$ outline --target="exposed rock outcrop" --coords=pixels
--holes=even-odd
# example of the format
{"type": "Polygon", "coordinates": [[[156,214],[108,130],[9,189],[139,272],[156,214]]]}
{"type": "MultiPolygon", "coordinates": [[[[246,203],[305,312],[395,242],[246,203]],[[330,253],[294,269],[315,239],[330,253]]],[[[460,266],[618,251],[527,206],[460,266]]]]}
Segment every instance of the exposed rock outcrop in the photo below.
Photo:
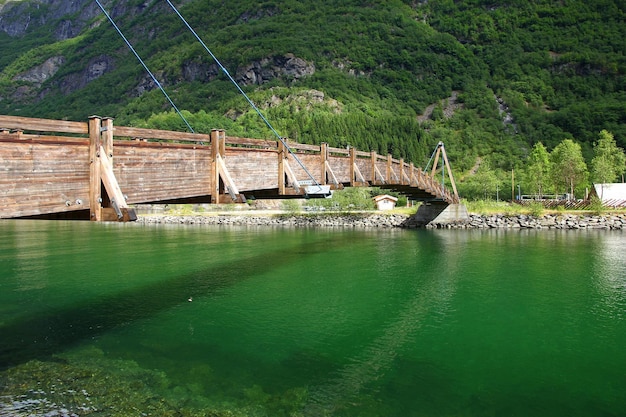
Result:
{"type": "Polygon", "coordinates": [[[268,58],[264,58],[238,70],[236,77],[237,82],[243,85],[260,85],[277,78],[282,77],[292,79],[298,79],[315,73],[315,65],[291,54],[268,58]]]}
{"type": "Polygon", "coordinates": [[[43,83],[54,75],[65,61],[64,56],[56,56],[48,58],[44,63],[17,75],[12,79],[15,81],[23,81],[31,83],[36,87],[40,87],[43,83]]]}
{"type": "Polygon", "coordinates": [[[88,0],[32,0],[30,1],[9,1],[0,8],[0,30],[12,37],[24,36],[32,28],[52,23],[57,24],[54,33],[56,39],[61,40],[72,38],[78,35],[93,18],[101,12],[97,5],[93,2],[88,0]]]}
{"type": "Polygon", "coordinates": [[[59,87],[62,93],[66,95],[83,88],[89,83],[99,78],[105,74],[115,69],[114,59],[107,55],[100,55],[90,60],[87,66],[83,71],[69,75],[61,80],[59,84],[59,87]]]}

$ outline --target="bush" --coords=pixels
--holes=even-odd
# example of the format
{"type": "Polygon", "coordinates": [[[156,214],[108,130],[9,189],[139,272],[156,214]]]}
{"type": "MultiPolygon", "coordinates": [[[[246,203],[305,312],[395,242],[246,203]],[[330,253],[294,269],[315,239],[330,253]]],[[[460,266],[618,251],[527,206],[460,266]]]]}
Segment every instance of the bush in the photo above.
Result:
{"type": "Polygon", "coordinates": [[[604,213],[607,209],[607,208],[603,206],[602,201],[597,197],[596,196],[592,196],[590,201],[589,210],[591,210],[594,214],[598,215],[604,213]]]}
{"type": "Polygon", "coordinates": [[[545,209],[545,208],[542,203],[538,202],[533,202],[528,205],[530,215],[535,217],[539,217],[543,216],[545,209]]]}
{"type": "Polygon", "coordinates": [[[289,214],[296,214],[300,212],[301,208],[300,204],[297,200],[293,199],[287,199],[283,201],[281,205],[283,210],[289,214]]]}

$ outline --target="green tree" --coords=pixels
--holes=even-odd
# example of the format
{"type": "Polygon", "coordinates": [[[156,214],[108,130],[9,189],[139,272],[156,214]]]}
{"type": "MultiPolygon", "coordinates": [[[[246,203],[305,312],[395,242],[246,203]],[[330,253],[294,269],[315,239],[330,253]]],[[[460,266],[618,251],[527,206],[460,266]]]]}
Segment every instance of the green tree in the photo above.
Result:
{"type": "Polygon", "coordinates": [[[483,161],[476,173],[468,178],[464,183],[460,185],[466,197],[470,199],[482,199],[487,200],[493,198],[501,184],[501,181],[496,171],[492,169],[490,165],[487,161],[483,161]]]}
{"type": "Polygon", "coordinates": [[[605,130],[601,130],[598,141],[594,147],[594,156],[591,163],[591,171],[592,181],[596,183],[610,183],[615,181],[622,174],[626,171],[626,156],[623,149],[618,147],[614,138],[613,134],[605,130]]]}
{"type": "Polygon", "coordinates": [[[525,183],[532,187],[533,192],[540,196],[544,194],[550,183],[551,164],[550,155],[544,145],[539,141],[533,148],[528,160],[528,163],[525,172],[525,183]]]}
{"type": "Polygon", "coordinates": [[[552,168],[552,177],[556,189],[568,190],[573,197],[576,186],[585,181],[588,173],[587,166],[584,160],[580,144],[576,143],[570,139],[565,139],[555,147],[551,154],[552,168]]]}

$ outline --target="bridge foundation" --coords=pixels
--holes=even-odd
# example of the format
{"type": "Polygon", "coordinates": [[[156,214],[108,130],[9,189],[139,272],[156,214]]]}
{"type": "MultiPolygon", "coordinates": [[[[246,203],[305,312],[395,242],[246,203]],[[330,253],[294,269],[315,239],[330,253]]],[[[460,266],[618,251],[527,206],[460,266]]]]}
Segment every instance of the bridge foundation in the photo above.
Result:
{"type": "Polygon", "coordinates": [[[424,203],[419,207],[417,212],[413,217],[414,222],[420,225],[426,225],[430,223],[444,224],[469,220],[469,215],[466,206],[458,203],[454,204],[450,204],[443,202],[428,202],[424,203]]]}

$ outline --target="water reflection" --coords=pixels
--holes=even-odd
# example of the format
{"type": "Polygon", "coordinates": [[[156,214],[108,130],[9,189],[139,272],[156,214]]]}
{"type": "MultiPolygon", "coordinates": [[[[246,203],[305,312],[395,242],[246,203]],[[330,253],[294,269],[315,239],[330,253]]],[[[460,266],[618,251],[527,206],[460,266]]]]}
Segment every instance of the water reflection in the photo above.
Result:
{"type": "MultiPolygon", "coordinates": [[[[309,401],[304,410],[305,415],[329,415],[361,403],[357,408],[364,408],[369,413],[375,413],[372,407],[378,408],[382,404],[362,403],[363,395],[374,399],[379,394],[381,381],[392,380],[399,364],[406,360],[406,352],[413,350],[411,346],[421,328],[431,322],[443,319],[450,305],[450,300],[454,295],[462,251],[458,249],[453,235],[429,235],[419,233],[390,238],[380,237],[372,243],[376,260],[378,278],[392,282],[396,280],[408,281],[409,285],[403,290],[404,296],[396,307],[388,309],[396,312],[379,329],[374,337],[346,360],[346,365],[335,371],[330,379],[323,385],[310,388],[309,401]]],[[[412,369],[424,369],[435,365],[430,362],[414,364],[412,369]]],[[[380,412],[389,412],[389,405],[384,405],[380,412]]],[[[411,375],[419,380],[420,375],[411,375]]]]}
{"type": "Polygon", "coordinates": [[[28,233],[16,233],[12,236],[15,249],[15,269],[16,291],[25,291],[41,289],[45,288],[49,279],[46,262],[46,258],[48,255],[48,238],[46,234],[33,235],[28,233]]]}
{"type": "Polygon", "coordinates": [[[596,255],[593,266],[592,274],[598,293],[604,298],[604,304],[602,309],[603,313],[609,315],[608,319],[626,320],[626,237],[621,234],[610,234],[598,239],[596,244],[592,247],[596,255]]]}

